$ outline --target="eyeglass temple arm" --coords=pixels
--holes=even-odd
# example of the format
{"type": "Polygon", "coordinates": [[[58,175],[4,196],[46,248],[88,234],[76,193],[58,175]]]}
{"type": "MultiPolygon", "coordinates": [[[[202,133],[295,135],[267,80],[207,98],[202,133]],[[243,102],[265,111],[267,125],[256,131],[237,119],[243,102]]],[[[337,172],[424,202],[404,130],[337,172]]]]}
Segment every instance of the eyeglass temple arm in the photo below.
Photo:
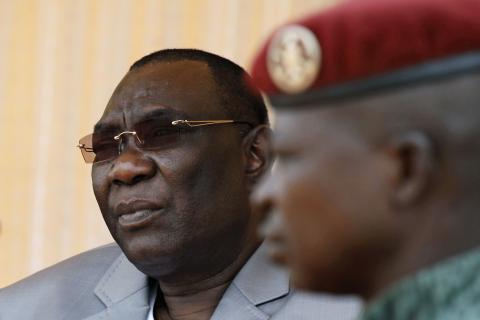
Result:
{"type": "MultiPolygon", "coordinates": [[[[239,123],[243,123],[251,125],[250,123],[242,121],[228,120],[175,120],[170,123],[175,126],[180,125],[186,125],[190,127],[195,127],[213,125],[218,124],[239,123]]],[[[120,140],[121,136],[125,134],[133,134],[141,143],[140,139],[135,131],[126,131],[114,136],[114,140],[120,140]]],[[[87,151],[93,151],[93,148],[86,147],[86,145],[81,143],[76,146],[77,148],[84,149],[87,151]]]]}
{"type": "Polygon", "coordinates": [[[83,149],[89,152],[93,152],[93,148],[90,148],[85,145],[85,144],[80,143],[76,145],[77,148],[82,149],[83,149]]]}
{"type": "Polygon", "coordinates": [[[190,127],[195,127],[213,125],[218,124],[239,123],[247,123],[247,122],[231,120],[174,120],[173,122],[172,120],[172,125],[176,126],[179,125],[186,125],[190,127]]]}

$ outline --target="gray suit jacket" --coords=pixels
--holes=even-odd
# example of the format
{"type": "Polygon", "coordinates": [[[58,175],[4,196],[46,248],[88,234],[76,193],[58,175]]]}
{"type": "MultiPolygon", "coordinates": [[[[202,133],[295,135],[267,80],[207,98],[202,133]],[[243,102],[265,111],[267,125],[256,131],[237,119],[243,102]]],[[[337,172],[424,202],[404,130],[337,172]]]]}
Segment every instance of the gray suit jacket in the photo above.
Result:
{"type": "MultiPolygon", "coordinates": [[[[149,308],[149,293],[154,282],[133,266],[127,259],[115,243],[83,253],[44,270],[10,286],[0,290],[0,320],[54,320],[58,319],[71,320],[81,319],[88,320],[142,320],[146,319],[149,308]]],[[[269,263],[264,254],[264,250],[261,246],[244,266],[227,289],[211,319],[216,320],[224,319],[233,320],[256,320],[275,319],[280,320],[307,319],[352,320],[358,312],[359,305],[356,299],[309,296],[293,292],[290,288],[288,274],[283,270],[269,263]]]]}

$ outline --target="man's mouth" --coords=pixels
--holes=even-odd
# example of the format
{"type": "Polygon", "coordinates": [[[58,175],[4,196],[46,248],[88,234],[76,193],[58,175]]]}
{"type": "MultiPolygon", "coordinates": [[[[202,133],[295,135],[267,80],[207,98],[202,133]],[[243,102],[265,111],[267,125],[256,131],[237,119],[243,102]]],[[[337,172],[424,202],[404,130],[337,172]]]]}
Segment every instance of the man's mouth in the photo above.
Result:
{"type": "Polygon", "coordinates": [[[120,225],[125,226],[132,226],[133,224],[137,224],[151,217],[156,211],[152,210],[140,210],[132,213],[126,214],[121,215],[118,220],[120,225]]]}
{"type": "Polygon", "coordinates": [[[114,211],[118,218],[118,222],[122,227],[131,228],[136,228],[145,226],[151,223],[158,214],[160,214],[163,209],[163,207],[153,202],[141,199],[132,199],[127,201],[121,201],[116,207],[114,211]]]}

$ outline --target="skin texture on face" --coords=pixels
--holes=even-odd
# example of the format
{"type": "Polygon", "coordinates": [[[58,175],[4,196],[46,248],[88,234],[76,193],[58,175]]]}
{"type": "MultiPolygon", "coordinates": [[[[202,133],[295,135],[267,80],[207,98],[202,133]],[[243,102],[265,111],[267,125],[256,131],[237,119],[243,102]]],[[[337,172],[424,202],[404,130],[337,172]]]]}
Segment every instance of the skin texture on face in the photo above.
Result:
{"type": "MultiPolygon", "coordinates": [[[[248,179],[245,173],[247,163],[240,131],[235,125],[220,125],[200,128],[184,134],[176,146],[167,146],[162,150],[147,151],[139,149],[134,142],[133,136],[129,136],[123,151],[115,160],[93,164],[92,175],[94,191],[105,221],[112,235],[130,260],[142,271],[155,278],[177,284],[200,281],[216,274],[225,268],[242,254],[249,253],[259,243],[255,236],[255,222],[251,215],[248,200],[248,179]],[[150,221],[139,226],[123,225],[119,215],[129,210],[141,210],[145,207],[154,211],[150,221]]],[[[115,90],[102,117],[96,128],[113,127],[119,132],[132,131],[134,126],[152,113],[163,113],[172,120],[184,119],[193,120],[228,119],[218,102],[214,81],[208,66],[204,62],[184,61],[151,64],[128,73],[115,90]]]]}
{"type": "Polygon", "coordinates": [[[294,284],[300,288],[338,292],[347,291],[347,287],[355,286],[353,279],[344,277],[348,270],[356,277],[363,271],[361,261],[363,254],[370,249],[374,255],[385,250],[383,243],[378,240],[390,240],[390,230],[383,228],[388,217],[383,214],[386,204],[382,198],[387,181],[384,173],[390,169],[382,157],[377,157],[373,148],[368,142],[334,111],[305,110],[292,112],[286,111],[278,111],[273,145],[278,158],[273,175],[269,177],[259,189],[256,196],[270,198],[273,204],[272,210],[282,215],[286,225],[286,239],[282,240],[281,232],[274,233],[279,242],[284,242],[288,245],[283,253],[281,248],[276,249],[276,260],[286,260],[292,269],[294,284]],[[355,272],[351,271],[355,265],[355,272]],[[343,273],[339,268],[345,269],[343,273]]]}
{"type": "Polygon", "coordinates": [[[473,247],[480,242],[477,227],[480,220],[477,213],[478,198],[475,194],[479,180],[476,167],[480,158],[478,91],[479,75],[452,79],[316,108],[310,108],[278,111],[273,147],[278,156],[274,173],[262,182],[253,196],[253,202],[275,214],[280,214],[285,222],[284,231],[276,227],[266,240],[283,244],[275,249],[276,260],[287,262],[292,271],[294,284],[298,287],[311,290],[359,294],[370,300],[404,276],[473,247]]]}

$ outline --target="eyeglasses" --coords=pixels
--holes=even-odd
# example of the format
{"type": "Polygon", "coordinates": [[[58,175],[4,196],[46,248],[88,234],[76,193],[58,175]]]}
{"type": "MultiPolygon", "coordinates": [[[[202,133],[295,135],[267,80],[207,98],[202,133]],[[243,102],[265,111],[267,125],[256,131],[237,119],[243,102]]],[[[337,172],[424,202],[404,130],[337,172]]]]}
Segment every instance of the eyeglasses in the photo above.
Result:
{"type": "Polygon", "coordinates": [[[86,163],[96,163],[111,160],[115,158],[123,151],[124,146],[123,139],[129,135],[133,136],[135,142],[138,147],[144,150],[157,150],[174,146],[178,144],[184,134],[198,127],[225,124],[245,124],[252,127],[250,123],[244,121],[228,120],[186,120],[160,121],[157,119],[151,119],[140,122],[134,126],[133,131],[126,131],[120,132],[113,130],[102,130],[88,135],[80,139],[78,146],[86,163]]]}

